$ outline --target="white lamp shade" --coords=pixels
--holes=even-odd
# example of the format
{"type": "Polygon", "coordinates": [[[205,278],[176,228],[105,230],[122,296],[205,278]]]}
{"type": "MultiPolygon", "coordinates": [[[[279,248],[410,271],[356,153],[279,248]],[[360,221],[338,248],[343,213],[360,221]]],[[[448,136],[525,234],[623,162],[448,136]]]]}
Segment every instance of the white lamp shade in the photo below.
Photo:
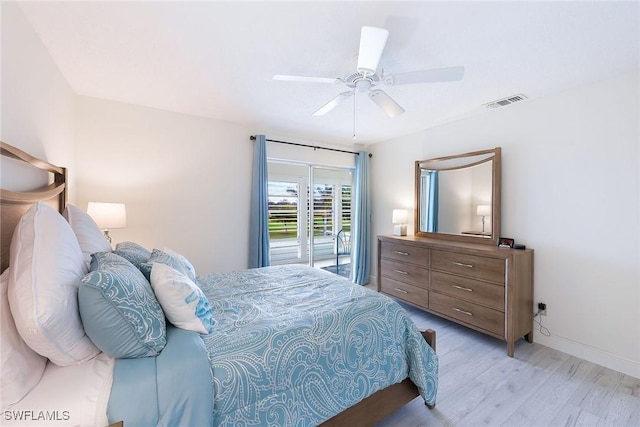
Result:
{"type": "Polygon", "coordinates": [[[489,216],[491,213],[491,207],[488,205],[478,205],[477,208],[477,215],[480,216],[489,216]]]}
{"type": "Polygon", "coordinates": [[[104,229],[109,229],[126,228],[126,213],[125,204],[116,203],[89,202],[87,212],[95,221],[99,228],[104,229]]]}
{"type": "Polygon", "coordinates": [[[395,224],[407,224],[408,222],[408,211],[403,209],[395,209],[393,210],[392,219],[392,223],[395,224]]]}

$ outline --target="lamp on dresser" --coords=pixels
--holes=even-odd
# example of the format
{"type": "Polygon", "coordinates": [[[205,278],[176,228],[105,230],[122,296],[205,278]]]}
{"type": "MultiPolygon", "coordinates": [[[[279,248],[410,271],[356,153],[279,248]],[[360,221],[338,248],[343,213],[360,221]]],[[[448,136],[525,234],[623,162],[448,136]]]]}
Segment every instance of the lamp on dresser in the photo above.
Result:
{"type": "Polygon", "coordinates": [[[476,213],[478,216],[482,216],[482,233],[486,232],[485,231],[485,217],[491,215],[491,207],[488,205],[479,205],[478,204],[476,213]]]}
{"type": "Polygon", "coordinates": [[[405,236],[407,235],[408,211],[403,209],[394,209],[392,215],[392,222],[394,225],[394,235],[405,236]]]}
{"type": "Polygon", "coordinates": [[[125,204],[117,203],[89,202],[87,212],[94,220],[98,226],[104,233],[106,239],[111,243],[111,238],[109,235],[109,229],[117,229],[126,227],[126,211],[125,204]]]}

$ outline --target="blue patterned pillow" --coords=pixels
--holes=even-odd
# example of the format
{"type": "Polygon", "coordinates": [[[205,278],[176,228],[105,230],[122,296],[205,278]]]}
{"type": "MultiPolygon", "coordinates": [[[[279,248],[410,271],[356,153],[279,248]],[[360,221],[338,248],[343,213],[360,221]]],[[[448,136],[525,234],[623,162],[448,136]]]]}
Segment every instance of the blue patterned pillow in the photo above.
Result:
{"type": "Polygon", "coordinates": [[[188,272],[187,276],[192,280],[195,280],[196,276],[196,272],[194,267],[190,261],[185,257],[181,254],[166,247],[162,250],[166,253],[172,256],[177,258],[182,264],[184,269],[188,272]]]}
{"type": "Polygon", "coordinates": [[[135,266],[125,259],[113,253],[100,252],[92,255],[90,271],[81,281],[78,296],[80,313],[86,333],[96,346],[109,355],[116,358],[133,358],[157,356],[166,345],[166,329],[164,313],[153,292],[149,283],[135,266]]]}
{"type": "Polygon", "coordinates": [[[129,241],[117,243],[114,253],[124,258],[130,262],[139,269],[141,264],[147,262],[151,256],[151,252],[145,248],[138,244],[129,241]]]}
{"type": "Polygon", "coordinates": [[[151,271],[154,263],[159,263],[167,265],[170,267],[191,278],[192,273],[182,260],[183,256],[162,251],[154,248],[148,261],[143,263],[139,266],[140,270],[150,282],[151,271]]]}

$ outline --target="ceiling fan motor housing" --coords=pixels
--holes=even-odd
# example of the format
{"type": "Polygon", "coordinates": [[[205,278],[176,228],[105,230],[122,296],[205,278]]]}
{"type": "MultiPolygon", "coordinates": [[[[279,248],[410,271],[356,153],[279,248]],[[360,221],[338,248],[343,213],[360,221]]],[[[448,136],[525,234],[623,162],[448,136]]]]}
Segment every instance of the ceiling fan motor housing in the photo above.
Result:
{"type": "Polygon", "coordinates": [[[382,80],[378,74],[365,75],[359,72],[357,72],[349,75],[343,79],[344,84],[349,87],[360,93],[366,93],[382,81],[382,80]]]}

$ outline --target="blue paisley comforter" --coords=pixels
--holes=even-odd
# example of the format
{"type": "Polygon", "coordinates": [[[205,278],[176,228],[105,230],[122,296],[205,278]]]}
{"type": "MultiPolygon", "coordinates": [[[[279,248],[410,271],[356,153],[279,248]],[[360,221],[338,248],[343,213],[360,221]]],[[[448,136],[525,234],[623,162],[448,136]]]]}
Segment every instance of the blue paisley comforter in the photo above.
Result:
{"type": "Polygon", "coordinates": [[[214,425],[231,426],[307,426],[319,424],[381,389],[410,377],[427,403],[435,403],[437,387],[438,360],[404,310],[393,300],[325,271],[298,265],[288,265],[200,276],[197,281],[207,296],[214,312],[215,331],[203,338],[210,359],[213,381],[213,409],[214,425]]]}
{"type": "Polygon", "coordinates": [[[291,265],[205,275],[196,279],[212,306],[215,323],[214,332],[205,336],[167,326],[167,346],[159,356],[137,359],[117,359],[108,412],[110,422],[125,420],[125,426],[311,426],[319,424],[381,389],[410,377],[427,403],[436,403],[438,360],[404,310],[393,300],[328,272],[299,265],[291,265]]]}

